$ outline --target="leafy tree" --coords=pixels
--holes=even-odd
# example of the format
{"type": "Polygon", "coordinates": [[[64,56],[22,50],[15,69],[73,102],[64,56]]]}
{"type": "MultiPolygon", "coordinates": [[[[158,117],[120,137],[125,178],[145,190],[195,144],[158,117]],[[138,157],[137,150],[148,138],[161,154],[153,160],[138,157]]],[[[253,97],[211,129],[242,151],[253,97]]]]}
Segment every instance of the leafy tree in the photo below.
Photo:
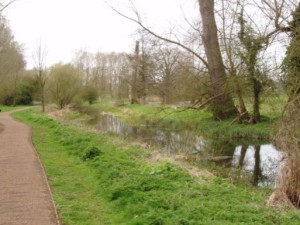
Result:
{"type": "Polygon", "coordinates": [[[81,87],[82,83],[82,77],[81,77],[79,72],[73,65],[69,64],[55,64],[51,69],[49,75],[49,85],[48,83],[50,97],[52,101],[56,103],[59,108],[61,109],[72,103],[72,102],[75,98],[80,92],[81,87]]]}
{"type": "Polygon", "coordinates": [[[14,104],[12,105],[16,105],[17,87],[20,81],[20,76],[25,66],[25,61],[23,55],[21,46],[15,41],[7,22],[4,17],[0,15],[0,91],[0,102],[5,103],[3,102],[14,104]],[[6,101],[9,97],[12,101],[6,101]]]}
{"type": "Polygon", "coordinates": [[[28,105],[32,104],[33,101],[38,89],[38,85],[37,81],[31,72],[29,71],[24,74],[20,83],[17,88],[17,98],[16,100],[18,105],[28,105]]]}

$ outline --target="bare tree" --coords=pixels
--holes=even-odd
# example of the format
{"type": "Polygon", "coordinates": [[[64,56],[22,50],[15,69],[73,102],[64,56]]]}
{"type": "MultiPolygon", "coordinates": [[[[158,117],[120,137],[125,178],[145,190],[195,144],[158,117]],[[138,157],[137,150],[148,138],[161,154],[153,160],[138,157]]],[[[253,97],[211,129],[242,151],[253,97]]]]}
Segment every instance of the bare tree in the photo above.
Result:
{"type": "Polygon", "coordinates": [[[180,70],[179,66],[181,66],[179,61],[181,60],[180,55],[183,52],[180,52],[177,48],[173,48],[163,43],[159,44],[158,43],[157,51],[154,55],[154,58],[156,66],[157,73],[155,73],[155,79],[160,81],[158,87],[160,95],[162,99],[163,104],[169,104],[171,103],[174,96],[174,92],[175,92],[179,90],[174,91],[176,83],[176,76],[180,70]]]}
{"type": "Polygon", "coordinates": [[[208,1],[203,0],[199,0],[200,12],[202,18],[203,26],[203,35],[202,37],[205,49],[206,56],[207,60],[202,56],[192,49],[178,41],[173,40],[159,35],[147,27],[142,23],[141,17],[138,12],[138,11],[131,1],[130,1],[132,9],[136,16],[136,19],[128,16],[120,12],[110,5],[113,10],[120,15],[129,20],[134,22],[147,32],[155,37],[168,42],[179,46],[192,54],[198,58],[208,69],[210,76],[211,80],[212,90],[213,97],[211,98],[214,117],[216,119],[222,120],[227,118],[233,115],[236,115],[237,111],[234,105],[231,97],[227,89],[226,90],[227,80],[226,75],[219,44],[218,39],[217,28],[214,13],[214,0],[208,1]]]}
{"type": "Polygon", "coordinates": [[[40,41],[37,46],[36,50],[33,55],[34,63],[35,63],[35,67],[34,69],[37,80],[39,86],[40,98],[42,105],[42,112],[45,112],[45,108],[46,98],[45,93],[47,78],[46,58],[47,53],[45,47],[43,47],[41,41],[40,41]]]}

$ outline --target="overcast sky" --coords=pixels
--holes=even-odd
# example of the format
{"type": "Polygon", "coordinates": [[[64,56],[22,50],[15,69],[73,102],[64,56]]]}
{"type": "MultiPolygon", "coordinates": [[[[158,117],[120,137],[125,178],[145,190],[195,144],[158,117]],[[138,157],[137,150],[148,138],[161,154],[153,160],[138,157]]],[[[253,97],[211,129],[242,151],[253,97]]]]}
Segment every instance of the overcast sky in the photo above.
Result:
{"type": "MultiPolygon", "coordinates": [[[[104,0],[18,0],[5,10],[5,14],[8,19],[16,40],[24,46],[24,51],[28,64],[28,68],[32,67],[32,55],[36,48],[40,40],[47,49],[47,64],[50,65],[61,61],[66,63],[71,61],[75,52],[81,49],[85,49],[94,52],[99,51],[106,52],[115,51],[119,52],[124,51],[129,52],[133,50],[134,40],[132,35],[137,28],[137,25],[117,15],[112,9],[108,7],[104,0]]],[[[159,32],[167,31],[173,27],[178,27],[183,26],[185,16],[190,17],[197,9],[196,1],[186,0],[135,0],[134,2],[148,25],[159,32]]],[[[112,4],[126,14],[130,13],[127,0],[108,0],[112,4]]]]}

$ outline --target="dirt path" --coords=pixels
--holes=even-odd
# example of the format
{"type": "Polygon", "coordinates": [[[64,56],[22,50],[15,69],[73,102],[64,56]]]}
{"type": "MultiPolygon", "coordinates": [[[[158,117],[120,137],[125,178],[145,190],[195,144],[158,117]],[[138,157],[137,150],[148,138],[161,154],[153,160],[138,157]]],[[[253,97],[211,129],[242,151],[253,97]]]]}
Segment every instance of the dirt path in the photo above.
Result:
{"type": "Polygon", "coordinates": [[[59,223],[49,187],[43,168],[31,141],[31,128],[28,126],[13,120],[9,113],[0,113],[0,199],[0,225],[58,225],[59,223]]]}

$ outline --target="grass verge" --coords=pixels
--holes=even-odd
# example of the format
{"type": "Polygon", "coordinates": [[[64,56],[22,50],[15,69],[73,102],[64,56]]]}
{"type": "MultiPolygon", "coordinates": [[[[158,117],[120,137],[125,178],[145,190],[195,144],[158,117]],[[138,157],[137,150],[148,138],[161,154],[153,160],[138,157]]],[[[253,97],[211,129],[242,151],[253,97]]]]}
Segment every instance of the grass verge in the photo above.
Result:
{"type": "Polygon", "coordinates": [[[58,122],[40,113],[35,109],[14,114],[15,118],[31,125],[33,129],[33,142],[40,156],[48,177],[61,220],[65,225],[82,224],[91,225],[95,224],[132,225],[156,225],[165,224],[169,225],[208,224],[299,224],[300,215],[296,212],[269,208],[265,207],[265,199],[271,194],[269,189],[252,189],[248,187],[232,185],[225,180],[217,177],[192,177],[185,171],[174,165],[164,161],[152,162],[148,160],[150,156],[149,152],[128,144],[115,143],[114,139],[108,135],[100,135],[58,122]]]}
{"type": "Polygon", "coordinates": [[[1,112],[5,112],[14,110],[24,108],[29,106],[8,106],[0,105],[0,108],[1,112]]]}

